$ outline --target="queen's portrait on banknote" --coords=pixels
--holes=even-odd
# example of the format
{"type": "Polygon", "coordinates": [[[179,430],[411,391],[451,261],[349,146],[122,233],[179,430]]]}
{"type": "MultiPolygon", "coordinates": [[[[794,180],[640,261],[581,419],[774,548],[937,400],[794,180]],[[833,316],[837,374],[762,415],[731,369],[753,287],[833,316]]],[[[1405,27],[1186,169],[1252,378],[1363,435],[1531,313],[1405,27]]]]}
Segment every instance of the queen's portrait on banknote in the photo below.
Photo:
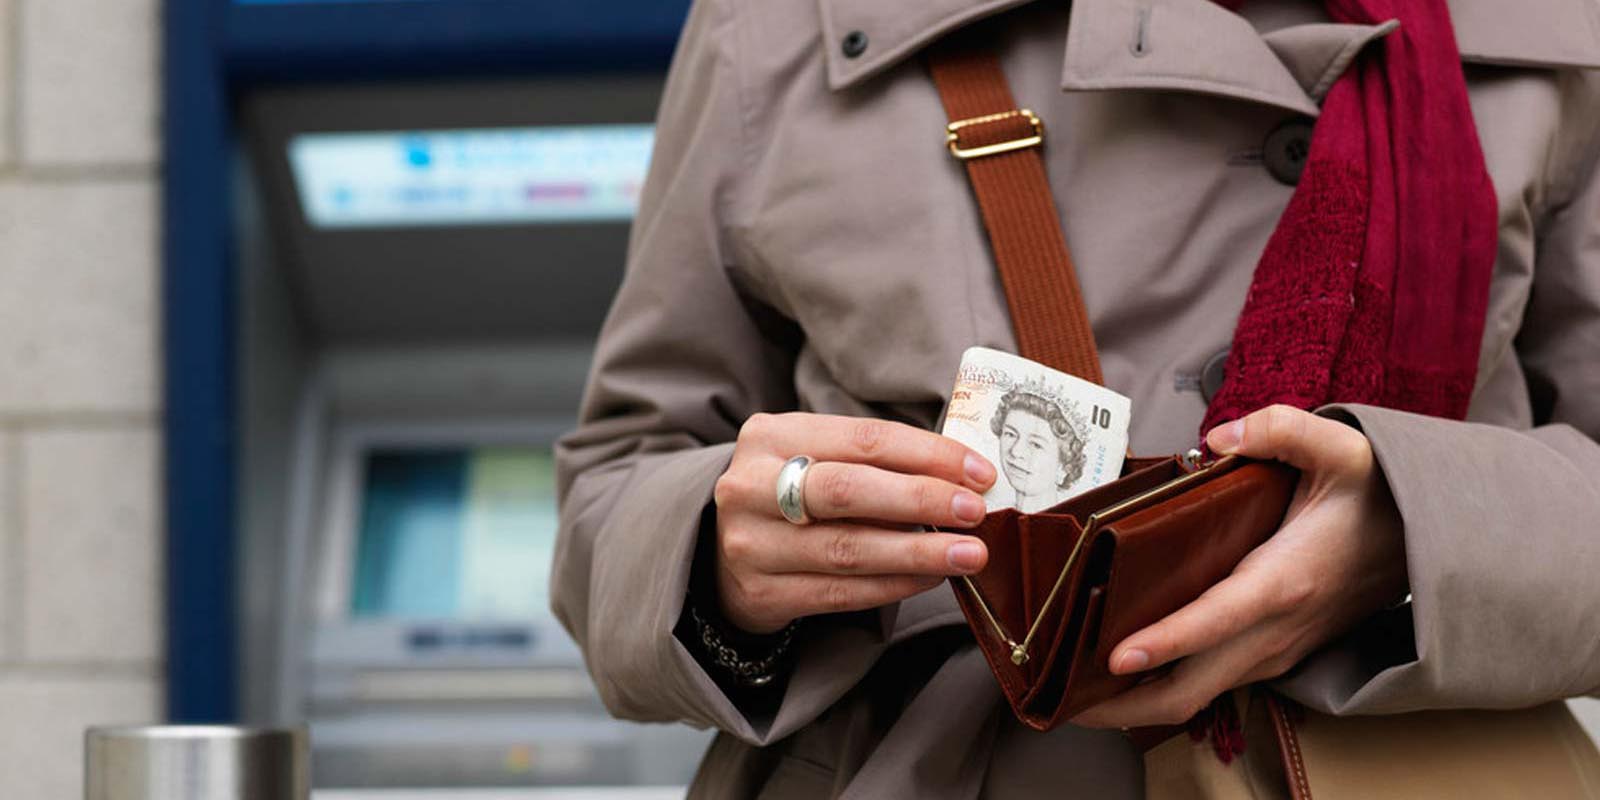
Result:
{"type": "Polygon", "coordinates": [[[1119,476],[1127,444],[1127,427],[1131,412],[1129,400],[1123,395],[1015,355],[978,346],[964,352],[941,432],[974,449],[994,463],[1004,480],[997,480],[984,496],[989,511],[1013,507],[1024,513],[1039,512],[1119,476]]]}
{"type": "Polygon", "coordinates": [[[1070,401],[1060,398],[1041,380],[1013,388],[1002,396],[991,420],[991,430],[998,439],[1001,471],[1016,495],[1015,506],[1024,513],[1032,513],[1046,509],[1067,498],[1067,492],[1082,475],[1085,463],[1084,445],[1087,434],[1087,422],[1070,401]]]}

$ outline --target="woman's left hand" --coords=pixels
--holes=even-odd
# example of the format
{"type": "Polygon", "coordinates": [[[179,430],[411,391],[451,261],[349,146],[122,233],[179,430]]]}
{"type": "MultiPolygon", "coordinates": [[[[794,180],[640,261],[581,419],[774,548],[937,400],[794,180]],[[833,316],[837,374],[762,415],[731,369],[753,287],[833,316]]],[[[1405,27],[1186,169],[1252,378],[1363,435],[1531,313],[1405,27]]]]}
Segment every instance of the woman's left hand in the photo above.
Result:
{"type": "Polygon", "coordinates": [[[1206,440],[1214,452],[1283,461],[1303,471],[1295,496],[1280,531],[1246,557],[1231,574],[1190,604],[1122,641],[1111,653],[1110,668],[1117,674],[1141,673],[1177,661],[1170,671],[1082,712],[1071,722],[1086,727],[1121,728],[1184,723],[1227,689],[1281,676],[1307,655],[1368,616],[1405,596],[1407,582],[1402,521],[1365,435],[1350,426],[1286,406],[1273,406],[1212,430],[1206,440]]]}

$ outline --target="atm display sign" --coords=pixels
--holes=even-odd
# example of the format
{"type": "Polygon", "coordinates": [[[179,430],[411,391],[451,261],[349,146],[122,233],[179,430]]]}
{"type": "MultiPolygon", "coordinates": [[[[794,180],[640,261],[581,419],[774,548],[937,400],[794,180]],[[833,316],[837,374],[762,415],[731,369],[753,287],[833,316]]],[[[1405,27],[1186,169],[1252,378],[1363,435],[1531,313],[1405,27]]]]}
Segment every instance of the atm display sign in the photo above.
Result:
{"type": "Polygon", "coordinates": [[[288,160],[307,222],[315,228],[395,227],[603,221],[627,221],[635,212],[653,144],[654,126],[641,124],[590,125],[407,131],[324,132],[296,134],[288,143],[288,160]]]}

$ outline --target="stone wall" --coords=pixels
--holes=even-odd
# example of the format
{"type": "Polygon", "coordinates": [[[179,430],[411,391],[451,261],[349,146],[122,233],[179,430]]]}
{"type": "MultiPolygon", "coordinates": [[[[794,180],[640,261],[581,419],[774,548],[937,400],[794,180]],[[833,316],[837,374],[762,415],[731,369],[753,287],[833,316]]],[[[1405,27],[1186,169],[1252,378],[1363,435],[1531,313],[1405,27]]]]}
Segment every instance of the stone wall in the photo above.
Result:
{"type": "Polygon", "coordinates": [[[161,714],[160,377],[158,338],[159,10],[156,0],[0,0],[0,797],[59,800],[81,797],[81,736],[89,723],[152,720],[161,714]]]}

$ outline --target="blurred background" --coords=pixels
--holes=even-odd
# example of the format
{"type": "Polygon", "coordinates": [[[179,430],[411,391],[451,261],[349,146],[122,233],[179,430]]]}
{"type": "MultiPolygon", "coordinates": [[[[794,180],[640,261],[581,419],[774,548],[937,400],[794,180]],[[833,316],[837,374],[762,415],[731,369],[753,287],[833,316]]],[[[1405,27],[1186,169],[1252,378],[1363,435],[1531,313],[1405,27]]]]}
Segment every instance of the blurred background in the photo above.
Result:
{"type": "Polygon", "coordinates": [[[679,797],[710,735],[683,727],[611,721],[599,703],[576,648],[551,617],[546,594],[556,521],[551,442],[572,425],[594,338],[622,272],[628,230],[651,154],[655,107],[688,0],[0,0],[0,798],[79,798],[82,732],[87,724],[155,720],[311,725],[315,780],[322,797],[679,797]]]}
{"type": "MultiPolygon", "coordinates": [[[[679,797],[709,736],[680,726],[624,724],[605,716],[574,647],[550,616],[545,591],[555,523],[550,442],[571,424],[595,333],[621,274],[629,223],[649,158],[660,85],[688,0],[0,0],[0,799],[81,797],[81,735],[88,724],[147,721],[311,724],[319,798],[679,797]]],[[[1578,711],[1600,732],[1600,704],[1584,701],[1578,711]]]]}

